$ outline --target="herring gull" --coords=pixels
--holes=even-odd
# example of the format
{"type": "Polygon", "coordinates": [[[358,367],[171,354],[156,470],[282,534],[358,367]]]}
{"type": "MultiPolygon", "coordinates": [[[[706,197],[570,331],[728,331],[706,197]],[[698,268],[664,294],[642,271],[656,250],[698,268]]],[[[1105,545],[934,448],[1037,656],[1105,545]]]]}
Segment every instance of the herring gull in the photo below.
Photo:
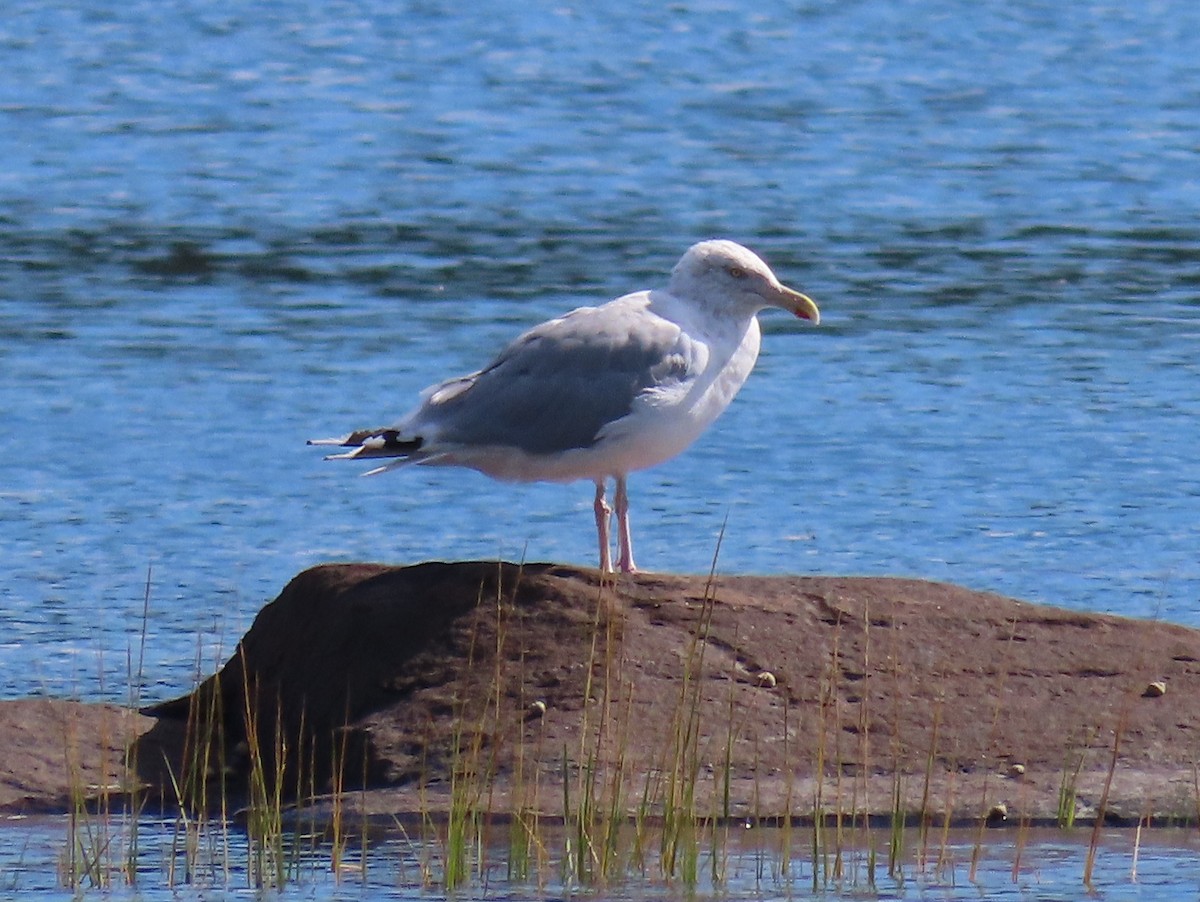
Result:
{"type": "Polygon", "coordinates": [[[353,448],[326,459],[395,458],[365,476],[412,464],[470,467],[499,480],[564,482],[586,479],[596,484],[594,507],[602,571],[612,571],[610,532],[612,510],[606,500],[606,480],[614,478],[619,570],[634,572],[627,486],[628,473],[656,465],[684,451],[727,407],[752,370],[760,348],[759,310],[776,306],[817,324],[820,312],[810,297],[784,286],[757,255],[731,240],[708,240],[691,246],[673,269],[666,288],[631,293],[597,307],[582,307],[530,329],[510,343],[485,369],[426,388],[416,409],[393,425],[309,443],[353,448]]]}

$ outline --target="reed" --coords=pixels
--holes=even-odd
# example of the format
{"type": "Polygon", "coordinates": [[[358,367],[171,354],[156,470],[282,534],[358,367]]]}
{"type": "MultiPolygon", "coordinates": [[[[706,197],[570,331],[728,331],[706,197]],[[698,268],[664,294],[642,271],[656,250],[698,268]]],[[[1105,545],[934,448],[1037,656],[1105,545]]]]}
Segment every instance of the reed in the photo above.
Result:
{"type": "Polygon", "coordinates": [[[262,745],[258,713],[252,699],[258,698],[257,686],[252,686],[247,667],[243,666],[243,692],[248,762],[248,803],[244,813],[249,847],[249,882],[254,887],[282,887],[288,881],[283,836],[282,809],[287,750],[287,741],[283,734],[281,705],[278,705],[271,738],[272,745],[266,748],[262,745]]]}
{"type": "MultiPolygon", "coordinates": [[[[343,728],[332,748],[334,756],[331,780],[331,812],[328,825],[330,869],[339,882],[345,869],[349,843],[345,813],[346,792],[345,787],[345,777],[348,764],[348,748],[349,730],[343,728]]],[[[314,799],[318,793],[314,784],[317,767],[315,738],[308,759],[308,784],[304,785],[303,772],[299,777],[296,798],[314,799]]],[[[366,857],[364,853],[361,872],[365,879],[365,867],[366,857]]],[[[316,834],[316,823],[310,825],[310,834],[316,834]]],[[[300,734],[305,736],[302,717],[300,734]]],[[[365,842],[367,831],[364,826],[362,833],[365,842]]],[[[348,710],[342,720],[349,721],[348,710]]]]}
{"type": "MultiPolygon", "coordinates": [[[[892,788],[888,846],[888,876],[899,881],[903,879],[905,822],[904,781],[904,770],[902,757],[900,731],[897,726],[892,732],[892,760],[891,764],[892,788]]],[[[890,695],[892,702],[893,723],[898,725],[900,719],[898,711],[898,700],[903,689],[901,684],[898,655],[891,654],[892,666],[888,671],[891,677],[890,695]]],[[[895,626],[890,636],[894,639],[895,626]]]]}
{"type": "MultiPolygon", "coordinates": [[[[485,774],[481,773],[484,725],[482,713],[476,722],[471,715],[471,699],[457,697],[454,702],[457,714],[451,740],[450,785],[450,799],[442,857],[443,865],[442,884],[447,891],[452,891],[465,883],[471,875],[470,851],[475,847],[481,824],[481,815],[477,802],[486,784],[485,774]]],[[[478,634],[473,630],[469,640],[466,668],[474,667],[478,634]]],[[[481,586],[481,596],[477,601],[477,605],[483,602],[481,586]]]]}
{"type": "Polygon", "coordinates": [[[571,825],[567,858],[573,878],[583,886],[603,879],[608,869],[606,851],[610,846],[603,805],[598,798],[598,785],[601,756],[609,720],[608,700],[611,687],[612,658],[608,642],[604,643],[604,656],[600,654],[602,630],[609,582],[601,580],[598,587],[592,618],[588,655],[581,701],[581,724],[577,757],[575,798],[578,805],[572,810],[568,790],[569,769],[566,748],[563,752],[564,822],[571,825]],[[596,671],[603,666],[602,682],[605,687],[605,702],[594,721],[591,702],[595,689],[596,671]]]}
{"type": "MultiPolygon", "coordinates": [[[[994,768],[988,767],[984,771],[979,808],[980,812],[977,821],[975,844],[973,848],[969,874],[969,878],[973,883],[976,879],[978,864],[982,853],[984,833],[988,826],[990,809],[988,795],[994,768]]],[[[1001,699],[1003,698],[1008,672],[1002,669],[996,684],[987,744],[986,761],[994,760],[999,735],[1001,699]]],[[[1017,634],[1018,622],[1015,617],[1009,625],[1009,632],[1006,641],[1011,648],[1017,634]]]]}
{"type": "Polygon", "coordinates": [[[784,799],[779,841],[778,863],[779,875],[785,882],[791,879],[791,851],[793,840],[794,771],[792,765],[792,751],[790,742],[791,732],[790,716],[791,712],[789,697],[785,691],[784,700],[783,733],[784,755],[784,776],[785,782],[784,799]]]}
{"type": "Polygon", "coordinates": [[[1021,871],[1021,863],[1025,848],[1028,841],[1031,823],[1031,817],[1029,813],[1027,784],[1023,782],[1019,785],[1018,804],[1018,809],[1021,813],[1019,817],[1014,846],[1014,850],[1011,871],[1011,878],[1014,883],[1019,879],[1021,871]]]}
{"type": "Polygon", "coordinates": [[[109,845],[105,821],[93,818],[87,806],[87,793],[81,770],[68,734],[64,751],[64,758],[68,768],[70,791],[70,804],[68,816],[68,846],[60,857],[59,878],[63,885],[77,889],[89,886],[96,888],[107,888],[109,884],[109,871],[103,864],[109,845]]]}
{"type": "Polygon", "coordinates": [[[701,764],[699,743],[703,700],[703,672],[715,605],[715,576],[723,529],[711,565],[695,627],[682,664],[680,686],[668,739],[668,767],[662,803],[663,820],[660,847],[660,873],[667,879],[678,877],[688,886],[695,886],[698,880],[699,841],[701,833],[696,804],[696,791],[701,764]]]}
{"type": "Polygon", "coordinates": [[[1092,876],[1100,839],[1100,833],[1104,825],[1112,783],[1119,758],[1121,741],[1129,716],[1129,705],[1127,701],[1121,708],[1113,733],[1112,749],[1101,795],[1096,811],[1083,872],[1083,883],[1090,891],[1093,887],[1092,876]]]}
{"type": "Polygon", "coordinates": [[[929,840],[933,817],[931,806],[931,790],[935,766],[939,752],[938,745],[939,732],[944,701],[944,694],[939,694],[934,704],[929,743],[925,759],[921,798],[918,816],[919,827],[918,840],[919,847],[918,860],[918,868],[924,872],[929,860],[929,840]]]}
{"type": "Polygon", "coordinates": [[[953,808],[955,796],[955,770],[951,769],[947,775],[942,824],[936,869],[936,873],[943,874],[952,864],[949,851],[950,832],[953,820],[953,808]]]}
{"type": "Polygon", "coordinates": [[[1073,828],[1077,812],[1077,790],[1078,780],[1089,749],[1098,734],[1099,727],[1090,727],[1084,730],[1082,739],[1078,746],[1073,748],[1069,746],[1065,754],[1060,779],[1056,817],[1057,826],[1065,831],[1073,828]]]}
{"type": "Polygon", "coordinates": [[[190,696],[179,773],[175,772],[170,762],[164,762],[169,772],[176,810],[173,826],[168,868],[169,885],[215,879],[218,873],[227,881],[230,873],[230,791],[226,781],[230,773],[225,756],[226,741],[219,671],[214,675],[208,692],[199,691],[202,681],[202,649],[198,640],[195,664],[194,690],[190,696]],[[214,812],[210,806],[215,802],[218,809],[214,812]],[[183,860],[182,870],[178,864],[181,856],[183,860]]]}
{"type": "MultiPolygon", "coordinates": [[[[822,887],[822,874],[828,879],[828,862],[825,856],[825,827],[826,815],[824,795],[824,779],[828,738],[830,734],[830,719],[834,719],[834,737],[840,736],[840,727],[837,721],[837,700],[836,675],[839,671],[838,634],[835,633],[835,641],[831,653],[831,661],[825,684],[819,689],[819,725],[813,763],[813,787],[811,805],[812,828],[810,850],[810,863],[812,879],[812,891],[816,894],[822,887]]],[[[837,765],[839,773],[841,766],[840,756],[837,765]]]]}
{"type": "Polygon", "coordinates": [[[863,609],[863,652],[861,700],[859,708],[858,732],[863,790],[862,800],[863,812],[862,821],[867,849],[867,885],[874,891],[877,887],[877,855],[876,840],[872,829],[870,815],[871,809],[869,777],[871,760],[870,723],[868,711],[871,688],[873,681],[871,667],[872,633],[871,628],[870,607],[868,602],[863,609]]]}
{"type": "Polygon", "coordinates": [[[507,880],[514,882],[528,882],[536,869],[540,875],[540,864],[544,856],[544,847],[539,849],[539,765],[545,721],[546,707],[542,700],[530,701],[525,694],[525,649],[520,652],[521,694],[520,712],[536,719],[538,738],[532,756],[527,754],[523,731],[517,744],[509,813],[510,817],[508,833],[507,880]],[[533,779],[530,785],[527,767],[533,770],[533,779]]]}
{"type": "Polygon", "coordinates": [[[714,780],[718,782],[713,794],[713,810],[710,816],[710,832],[709,843],[711,850],[709,882],[715,887],[722,885],[725,880],[728,864],[727,854],[730,828],[731,788],[733,769],[733,751],[737,735],[734,690],[736,683],[736,674],[730,674],[726,718],[726,734],[720,770],[714,774],[714,780]]]}

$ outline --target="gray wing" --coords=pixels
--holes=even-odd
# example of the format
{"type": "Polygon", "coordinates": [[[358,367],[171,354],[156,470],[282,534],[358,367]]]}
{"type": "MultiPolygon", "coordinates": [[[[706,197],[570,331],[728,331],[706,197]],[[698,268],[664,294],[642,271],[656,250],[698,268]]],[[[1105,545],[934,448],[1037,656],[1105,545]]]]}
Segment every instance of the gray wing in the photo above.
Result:
{"type": "Polygon", "coordinates": [[[427,392],[425,403],[403,424],[406,432],[418,436],[423,428],[436,432],[436,446],[509,446],[531,454],[545,454],[593,446],[602,427],[630,413],[636,397],[647,389],[686,378],[688,366],[677,326],[646,311],[643,304],[629,304],[623,299],[601,307],[580,309],[528,331],[513,342],[484,370],[442,383],[427,392]]]}

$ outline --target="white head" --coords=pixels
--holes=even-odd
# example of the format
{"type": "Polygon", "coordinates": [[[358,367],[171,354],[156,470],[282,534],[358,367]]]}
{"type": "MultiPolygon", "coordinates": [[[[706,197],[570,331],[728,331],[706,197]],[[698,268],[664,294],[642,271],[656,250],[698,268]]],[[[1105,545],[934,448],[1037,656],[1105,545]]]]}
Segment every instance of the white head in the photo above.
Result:
{"type": "Polygon", "coordinates": [[[766,263],[750,250],[730,240],[706,240],[691,246],[672,270],[668,290],[674,296],[700,302],[714,303],[724,309],[752,315],[765,307],[779,307],[815,324],[819,322],[819,309],[809,297],[782,285],[766,263]]]}

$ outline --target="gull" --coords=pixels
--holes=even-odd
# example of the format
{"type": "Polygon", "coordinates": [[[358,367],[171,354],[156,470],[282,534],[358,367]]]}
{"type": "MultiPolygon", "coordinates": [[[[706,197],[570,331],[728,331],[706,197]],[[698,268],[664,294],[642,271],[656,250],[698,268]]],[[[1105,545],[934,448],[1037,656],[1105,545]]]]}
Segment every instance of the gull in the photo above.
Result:
{"type": "Polygon", "coordinates": [[[819,309],[809,297],[782,284],[763,260],[747,248],[728,240],[706,240],[690,246],[671,272],[666,287],[627,294],[600,306],[582,307],[523,332],[481,370],[428,387],[414,410],[391,426],[356,431],[338,438],[311,440],[309,444],[352,448],[325,459],[393,459],[364,476],[409,465],[466,467],[503,481],[595,482],[594,511],[602,571],[613,571],[610,531],[613,511],[606,499],[607,480],[614,479],[619,571],[635,572],[627,482],[629,473],[658,465],[687,449],[728,406],[753,369],[760,347],[759,311],[778,306],[816,325],[819,309]]]}

